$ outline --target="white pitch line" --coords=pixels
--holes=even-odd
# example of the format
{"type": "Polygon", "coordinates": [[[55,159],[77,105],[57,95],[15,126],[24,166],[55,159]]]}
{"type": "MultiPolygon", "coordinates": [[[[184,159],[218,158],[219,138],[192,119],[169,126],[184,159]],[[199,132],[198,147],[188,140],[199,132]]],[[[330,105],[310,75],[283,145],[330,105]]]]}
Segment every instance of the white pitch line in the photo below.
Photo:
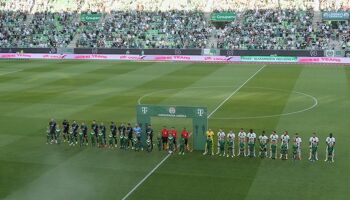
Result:
{"type": "Polygon", "coordinates": [[[0,74],[0,76],[6,75],[9,74],[18,72],[23,71],[22,68],[21,70],[11,71],[13,72],[8,72],[0,74]]]}
{"type": "Polygon", "coordinates": [[[164,162],[169,158],[171,154],[168,154],[165,158],[158,163],[146,176],[136,185],[135,184],[134,188],[131,188],[133,189],[129,191],[122,199],[123,200],[127,199],[144,181],[150,176],[154,173],[154,171],[158,169],[163,163],[164,162]]]}
{"type": "MultiPolygon", "coordinates": [[[[170,156],[172,154],[169,154],[162,159],[147,175],[136,185],[122,198],[122,200],[126,200],[142,183],[158,169],[170,156]]],[[[235,94],[250,80],[263,69],[267,65],[264,65],[250,77],[240,86],[233,92],[222,102],[219,105],[219,106],[210,113],[207,118],[209,119],[212,114],[213,114],[229,99],[235,94]]],[[[139,102],[140,104],[140,101],[139,102]]],[[[191,137],[191,134],[190,135],[191,137]]]]}
{"type": "MultiPolygon", "coordinates": [[[[163,163],[164,162],[169,158],[171,154],[166,154],[168,155],[164,157],[163,160],[160,161],[146,176],[136,185],[122,198],[122,200],[126,200],[142,183],[158,169],[163,163]]],[[[192,134],[192,131],[189,135],[190,138],[192,134]]]]}
{"type": "Polygon", "coordinates": [[[246,84],[259,73],[262,69],[266,67],[266,65],[264,65],[258,70],[250,77],[241,85],[235,90],[225,99],[208,115],[208,119],[224,104],[235,94],[246,84]]]}

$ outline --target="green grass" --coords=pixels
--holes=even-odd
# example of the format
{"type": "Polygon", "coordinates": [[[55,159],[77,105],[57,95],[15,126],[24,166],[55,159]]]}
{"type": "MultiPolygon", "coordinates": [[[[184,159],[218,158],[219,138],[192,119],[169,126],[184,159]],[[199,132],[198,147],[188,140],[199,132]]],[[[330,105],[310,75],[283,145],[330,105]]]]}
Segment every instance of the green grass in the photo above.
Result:
{"type": "MultiPolygon", "coordinates": [[[[46,145],[45,131],[48,120],[53,117],[60,122],[64,118],[91,123],[94,119],[108,123],[112,120],[118,122],[135,122],[137,100],[146,95],[141,101],[146,104],[157,104],[194,105],[205,106],[211,111],[258,70],[263,65],[202,64],[180,63],[157,63],[74,61],[0,61],[0,199],[105,199],[121,199],[168,154],[156,151],[151,153],[104,149],[70,147],[66,145],[46,145]]],[[[209,120],[209,126],[216,131],[221,127],[226,131],[231,128],[237,130],[242,127],[246,129],[253,128],[256,132],[277,130],[280,135],[283,130],[288,130],[292,137],[295,132],[301,133],[303,141],[303,160],[296,162],[265,159],[227,158],[202,156],[200,152],[194,152],[184,156],[172,155],[142,184],[131,195],[128,199],[246,199],[264,199],[268,200],[281,199],[349,199],[347,191],[350,184],[349,173],[350,164],[348,146],[350,141],[347,137],[350,101],[350,68],[339,66],[267,65],[213,114],[209,120]],[[325,151],[325,137],[332,131],[337,139],[336,154],[336,162],[331,164],[323,162],[325,151]],[[313,131],[318,133],[320,140],[319,156],[320,161],[313,163],[307,161],[308,152],[307,141],[313,131]],[[279,115],[307,109],[315,103],[307,94],[317,98],[318,104],[314,109],[290,115],[279,115]]],[[[162,124],[174,125],[180,130],[183,125],[190,126],[190,121],[154,118],[154,129],[159,130],[162,124]]]]}

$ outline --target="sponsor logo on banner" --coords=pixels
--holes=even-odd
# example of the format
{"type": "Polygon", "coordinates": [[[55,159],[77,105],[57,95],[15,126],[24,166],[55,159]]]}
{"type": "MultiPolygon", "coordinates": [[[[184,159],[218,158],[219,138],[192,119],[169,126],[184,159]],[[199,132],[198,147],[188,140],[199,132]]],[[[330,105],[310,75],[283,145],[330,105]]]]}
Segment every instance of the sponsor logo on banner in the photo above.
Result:
{"type": "Polygon", "coordinates": [[[316,57],[317,55],[317,51],[315,50],[311,50],[310,53],[311,56],[316,57]]]}
{"type": "Polygon", "coordinates": [[[169,113],[173,115],[174,114],[176,113],[176,108],[174,107],[170,107],[169,109],[169,113]]]}
{"type": "Polygon", "coordinates": [[[148,112],[148,107],[141,107],[141,111],[144,115],[145,114],[148,112]]]}
{"type": "Polygon", "coordinates": [[[197,111],[198,116],[202,117],[204,114],[204,109],[200,108],[198,108],[197,111]]]}

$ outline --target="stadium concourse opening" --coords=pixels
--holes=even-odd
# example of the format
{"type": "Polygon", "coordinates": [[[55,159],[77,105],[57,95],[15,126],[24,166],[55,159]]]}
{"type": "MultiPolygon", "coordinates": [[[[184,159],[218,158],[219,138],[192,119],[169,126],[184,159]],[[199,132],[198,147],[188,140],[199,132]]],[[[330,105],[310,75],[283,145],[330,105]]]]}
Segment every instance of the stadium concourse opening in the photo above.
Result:
{"type": "MultiPolygon", "coordinates": [[[[174,123],[175,124],[179,124],[177,119],[181,119],[192,118],[192,130],[189,132],[192,132],[192,138],[193,150],[204,150],[206,137],[205,138],[205,133],[208,127],[208,117],[207,108],[198,106],[198,107],[181,106],[155,105],[148,105],[142,104],[137,106],[137,121],[141,128],[145,130],[149,124],[152,124],[152,119],[156,119],[159,123],[159,118],[164,118],[173,119],[174,123]]],[[[147,138],[143,135],[141,139],[144,144],[147,138]]],[[[171,124],[172,123],[166,122],[160,126],[171,124]]],[[[187,123],[176,129],[182,128],[187,125],[187,123]]],[[[170,126],[176,126],[172,125],[170,126]]],[[[162,128],[158,127],[156,128],[162,128]]]]}

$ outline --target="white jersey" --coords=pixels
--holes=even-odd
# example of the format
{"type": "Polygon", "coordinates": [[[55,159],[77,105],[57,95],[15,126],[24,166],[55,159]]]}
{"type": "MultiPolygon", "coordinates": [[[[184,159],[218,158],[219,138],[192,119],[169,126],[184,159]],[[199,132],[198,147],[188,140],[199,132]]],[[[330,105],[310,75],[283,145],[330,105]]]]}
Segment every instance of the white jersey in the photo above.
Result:
{"type": "Polygon", "coordinates": [[[314,145],[317,145],[319,141],[318,137],[310,137],[309,142],[314,145]]]}
{"type": "Polygon", "coordinates": [[[252,133],[248,133],[247,136],[248,140],[250,143],[254,143],[256,138],[256,134],[254,132],[252,133]]]}
{"type": "Polygon", "coordinates": [[[220,133],[220,131],[217,133],[218,141],[222,141],[225,140],[225,134],[222,130],[220,133]]]}
{"type": "Polygon", "coordinates": [[[281,138],[282,144],[283,142],[288,143],[290,138],[289,135],[281,135],[281,138]]]}
{"type": "Polygon", "coordinates": [[[277,143],[278,137],[278,135],[276,134],[271,134],[270,137],[271,143],[277,143]]]}
{"type": "Polygon", "coordinates": [[[300,137],[296,137],[294,140],[294,141],[298,147],[300,147],[302,142],[302,139],[300,137]]]}
{"type": "Polygon", "coordinates": [[[246,134],[245,132],[239,132],[238,135],[238,137],[241,142],[245,142],[246,134]]]}
{"type": "Polygon", "coordinates": [[[235,137],[235,134],[233,132],[229,132],[227,135],[228,142],[229,141],[234,141],[235,137]]]}
{"type": "Polygon", "coordinates": [[[260,135],[259,138],[260,143],[262,144],[266,144],[268,139],[269,138],[265,135],[260,135]]]}
{"type": "Polygon", "coordinates": [[[332,137],[327,137],[326,140],[327,145],[332,146],[335,144],[335,138],[334,137],[330,138],[332,137]]]}

